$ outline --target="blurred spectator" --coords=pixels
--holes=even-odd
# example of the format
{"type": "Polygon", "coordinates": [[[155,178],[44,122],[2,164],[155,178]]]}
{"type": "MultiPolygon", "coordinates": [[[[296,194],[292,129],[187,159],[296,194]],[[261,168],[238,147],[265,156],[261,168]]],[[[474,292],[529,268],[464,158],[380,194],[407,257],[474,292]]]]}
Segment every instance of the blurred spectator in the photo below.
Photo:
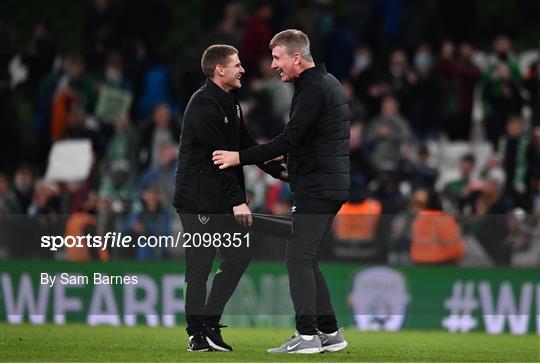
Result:
{"type": "Polygon", "coordinates": [[[536,201],[539,197],[539,189],[538,182],[540,179],[540,126],[536,126],[533,130],[530,144],[529,145],[527,153],[528,177],[527,195],[525,197],[524,201],[527,201],[526,210],[531,212],[535,211],[540,212],[540,201],[536,201]]]}
{"type": "Polygon", "coordinates": [[[92,6],[87,13],[82,32],[83,42],[85,51],[85,55],[89,68],[96,71],[102,67],[105,61],[106,54],[110,51],[111,47],[117,45],[119,41],[118,36],[119,16],[110,4],[109,0],[94,0],[92,6]]]}
{"type": "Polygon", "coordinates": [[[10,214],[20,213],[20,207],[17,200],[15,193],[9,188],[9,183],[8,179],[4,174],[0,174],[0,217],[4,217],[10,214]]]}
{"type": "Polygon", "coordinates": [[[363,134],[365,127],[361,122],[356,122],[351,124],[349,141],[350,159],[350,172],[351,184],[355,184],[364,186],[368,186],[369,183],[377,177],[377,171],[366,152],[366,151],[362,144],[363,134]]]}
{"type": "Polygon", "coordinates": [[[475,87],[481,76],[481,70],[472,62],[472,57],[474,49],[470,43],[464,42],[459,45],[459,53],[454,56],[454,44],[450,41],[445,41],[442,46],[440,58],[436,68],[437,73],[441,81],[442,91],[443,92],[441,108],[442,119],[441,121],[448,136],[452,140],[468,140],[471,129],[471,120],[475,87]]]}
{"type": "Polygon", "coordinates": [[[440,197],[436,192],[430,192],[426,209],[418,212],[412,223],[411,236],[411,257],[413,262],[417,264],[456,264],[462,259],[465,253],[465,245],[460,228],[455,219],[452,215],[443,212],[440,197]]]}
{"type": "Polygon", "coordinates": [[[27,98],[31,100],[35,99],[35,92],[44,76],[51,70],[56,54],[56,45],[50,33],[50,21],[46,18],[42,18],[37,21],[31,38],[22,54],[22,62],[26,67],[28,71],[27,89],[27,98]]]}
{"type": "Polygon", "coordinates": [[[19,122],[14,95],[10,87],[10,80],[9,73],[0,70],[0,158],[1,172],[10,173],[18,166],[21,150],[21,144],[19,126],[19,122]]]}
{"type": "Polygon", "coordinates": [[[508,232],[507,219],[507,213],[509,212],[510,206],[504,194],[504,180],[503,173],[499,167],[493,167],[489,171],[480,195],[476,203],[473,224],[473,232],[485,250],[496,264],[505,265],[510,264],[511,248],[507,241],[508,232]]]}
{"type": "Polygon", "coordinates": [[[380,100],[383,95],[390,93],[390,85],[383,83],[378,83],[377,71],[375,67],[372,53],[369,47],[361,46],[356,49],[353,63],[350,74],[349,76],[354,87],[354,93],[360,102],[362,103],[366,110],[368,117],[374,117],[380,108],[380,100]]]}
{"type": "MultiPolygon", "coordinates": [[[[210,37],[213,43],[220,44],[228,44],[233,46],[238,49],[240,48],[243,35],[243,22],[245,15],[245,9],[242,3],[234,1],[225,5],[221,22],[219,23],[210,37]]],[[[212,7],[216,6],[213,2],[211,6],[212,7]]]]}
{"type": "Polygon", "coordinates": [[[159,166],[160,152],[160,144],[177,144],[179,140],[180,134],[179,126],[177,121],[173,119],[170,109],[166,103],[160,103],[154,109],[151,119],[142,125],[139,133],[138,158],[139,170],[142,170],[149,166],[159,166]]]}
{"type": "Polygon", "coordinates": [[[80,55],[72,54],[66,59],[66,72],[56,81],[56,91],[53,102],[50,133],[52,142],[62,138],[65,130],[68,125],[72,110],[77,109],[84,113],[93,111],[95,100],[94,90],[89,78],[85,75],[85,65],[80,55]]]}
{"type": "Polygon", "coordinates": [[[437,137],[441,127],[441,119],[440,115],[441,103],[441,91],[439,83],[434,71],[434,62],[431,50],[427,45],[421,45],[416,51],[414,58],[414,75],[409,76],[410,88],[410,97],[409,118],[412,128],[417,137],[421,140],[428,138],[433,139],[437,137]]]}
{"type": "MultiPolygon", "coordinates": [[[[95,228],[97,219],[95,215],[96,211],[97,198],[96,194],[92,193],[87,196],[87,197],[79,210],[70,214],[66,223],[65,232],[65,236],[71,236],[75,237],[88,235],[95,236],[95,228]]],[[[85,245],[81,246],[65,247],[68,261],[89,261],[95,258],[98,258],[102,260],[107,260],[108,258],[106,251],[100,249],[96,250],[85,245]]]]}
{"type": "Polygon", "coordinates": [[[426,145],[420,145],[416,161],[405,161],[403,168],[403,173],[404,177],[410,184],[412,190],[416,190],[421,188],[429,191],[433,191],[439,174],[438,170],[431,164],[429,151],[426,145]]]}
{"type": "Polygon", "coordinates": [[[117,52],[110,52],[107,56],[102,68],[102,72],[100,80],[100,86],[108,86],[126,90],[132,90],[132,85],[130,80],[126,78],[124,71],[123,58],[121,54],[117,52]]]}
{"type": "Polygon", "coordinates": [[[35,217],[39,215],[49,215],[47,214],[55,215],[61,213],[60,194],[60,190],[57,185],[40,180],[36,182],[31,204],[28,209],[28,215],[35,217]]]}
{"type": "Polygon", "coordinates": [[[159,164],[156,166],[149,166],[147,170],[143,172],[138,183],[138,192],[141,192],[150,186],[155,186],[159,189],[160,204],[165,207],[170,206],[173,198],[173,193],[176,170],[177,153],[178,147],[174,144],[165,142],[159,145],[159,164]]]}
{"type": "Polygon", "coordinates": [[[529,71],[526,77],[525,85],[529,94],[530,100],[530,104],[532,111],[532,121],[534,126],[540,126],[540,57],[529,67],[529,71]]]}
{"type": "Polygon", "coordinates": [[[475,166],[475,158],[473,154],[467,153],[460,159],[459,168],[460,176],[456,179],[450,181],[444,186],[443,191],[444,196],[449,202],[452,207],[452,211],[463,213],[466,206],[471,207],[474,200],[476,190],[475,185],[475,181],[473,179],[473,173],[475,166]]]}
{"type": "MultiPolygon", "coordinates": [[[[135,209],[128,218],[125,224],[125,230],[129,231],[136,237],[145,235],[147,238],[151,236],[158,237],[163,236],[167,236],[171,234],[171,216],[166,207],[160,204],[160,198],[159,189],[155,186],[148,186],[141,194],[141,202],[140,207],[135,209]]],[[[135,258],[139,260],[148,260],[156,258],[166,258],[168,253],[165,247],[152,247],[148,246],[137,246],[135,253],[135,258]]]]}
{"type": "Polygon", "coordinates": [[[252,15],[247,18],[244,27],[244,33],[241,48],[241,54],[244,68],[248,70],[247,76],[251,77],[258,76],[258,65],[261,59],[269,53],[268,46],[272,36],[269,22],[273,15],[273,10],[271,2],[267,1],[258,1],[254,7],[252,15]]]}
{"type": "MultiPolygon", "coordinates": [[[[408,107],[410,104],[410,91],[412,82],[417,78],[409,65],[406,52],[402,49],[394,49],[390,55],[388,68],[383,72],[381,82],[390,86],[392,95],[396,98],[402,108],[402,112],[404,115],[408,115],[408,107]]],[[[382,94],[382,98],[388,94],[382,94]]]]}
{"type": "Polygon", "coordinates": [[[386,250],[378,239],[379,222],[381,217],[382,209],[382,205],[378,200],[369,197],[365,192],[365,186],[358,183],[352,183],[351,198],[341,208],[337,214],[333,223],[333,229],[335,240],[333,247],[333,255],[341,260],[367,261],[374,262],[385,262],[386,258],[385,254],[386,250]]]}
{"type": "Polygon", "coordinates": [[[523,121],[520,115],[513,115],[508,118],[506,126],[506,134],[500,138],[498,144],[497,152],[503,166],[506,176],[505,192],[509,197],[513,199],[514,205],[523,206],[523,201],[521,201],[527,187],[528,173],[527,153],[528,149],[529,139],[528,135],[524,132],[523,121]]]}
{"type": "Polygon", "coordinates": [[[411,133],[408,125],[404,118],[399,114],[399,105],[396,99],[392,96],[388,96],[383,99],[381,110],[381,114],[371,121],[368,125],[366,132],[365,140],[373,163],[378,170],[388,170],[397,171],[402,159],[402,148],[410,141],[411,133]]]}
{"type": "Polygon", "coordinates": [[[164,103],[170,111],[175,114],[180,111],[176,99],[176,89],[171,72],[165,64],[160,55],[154,54],[149,61],[149,64],[144,73],[142,81],[142,89],[136,106],[137,110],[137,118],[142,119],[149,117],[156,107],[164,103]]]}
{"type": "Polygon", "coordinates": [[[326,44],[325,48],[326,52],[325,57],[325,61],[328,71],[334,75],[337,79],[342,80],[348,77],[354,61],[355,38],[353,32],[347,27],[344,16],[337,16],[333,27],[330,31],[326,39],[326,44]]]}
{"type": "Polygon", "coordinates": [[[418,213],[426,209],[428,204],[429,194],[425,189],[418,189],[412,193],[409,203],[406,208],[398,213],[392,218],[391,227],[391,231],[388,242],[388,261],[392,264],[410,264],[411,260],[410,255],[411,235],[412,225],[413,221],[418,213]]]}
{"type": "Polygon", "coordinates": [[[488,139],[495,147],[500,136],[504,133],[505,123],[509,116],[513,114],[519,114],[524,101],[522,93],[522,83],[519,65],[513,56],[510,40],[504,36],[500,36],[495,39],[494,46],[495,53],[482,78],[485,119],[485,125],[488,139]]]}

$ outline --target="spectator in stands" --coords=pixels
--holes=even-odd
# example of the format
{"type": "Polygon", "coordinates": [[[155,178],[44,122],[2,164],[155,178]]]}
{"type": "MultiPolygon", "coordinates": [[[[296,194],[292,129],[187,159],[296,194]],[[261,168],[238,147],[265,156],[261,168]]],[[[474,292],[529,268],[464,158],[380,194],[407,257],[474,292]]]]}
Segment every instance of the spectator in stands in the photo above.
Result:
{"type": "MultiPolygon", "coordinates": [[[[160,204],[160,194],[157,186],[147,186],[141,194],[140,202],[140,206],[133,211],[128,218],[125,224],[125,230],[129,231],[136,236],[144,236],[148,237],[153,236],[157,237],[162,236],[166,236],[171,234],[171,215],[165,207],[160,204]]],[[[148,260],[156,258],[164,258],[168,257],[167,247],[163,247],[137,246],[135,253],[135,258],[139,260],[148,260]]],[[[168,200],[168,205],[171,203],[168,200]]]]}
{"type": "Polygon", "coordinates": [[[369,262],[386,262],[386,249],[378,239],[379,223],[382,211],[382,204],[376,199],[369,197],[366,191],[366,185],[352,181],[351,190],[351,198],[341,208],[334,219],[333,226],[335,241],[333,245],[333,255],[341,260],[349,260],[369,262]]]}
{"type": "Polygon", "coordinates": [[[28,215],[33,217],[41,215],[45,215],[49,214],[54,215],[62,213],[60,201],[60,190],[57,185],[40,180],[36,183],[31,203],[27,211],[28,215]]]}
{"type": "MultiPolygon", "coordinates": [[[[388,69],[384,72],[380,81],[384,84],[390,85],[392,94],[397,100],[402,109],[402,113],[407,116],[408,114],[408,107],[410,104],[410,94],[411,82],[415,77],[414,73],[410,67],[409,64],[406,52],[402,49],[396,49],[391,52],[389,62],[388,69]]],[[[387,95],[383,93],[383,97],[387,95]]]]}
{"type": "Polygon", "coordinates": [[[476,202],[473,229],[475,235],[483,247],[496,264],[506,265],[510,264],[511,248],[506,240],[508,235],[507,215],[510,209],[510,206],[504,194],[504,175],[500,167],[491,167],[487,175],[481,194],[476,202]]]}
{"type": "Polygon", "coordinates": [[[475,159],[474,155],[470,153],[466,153],[461,159],[459,163],[459,168],[460,176],[456,179],[450,181],[444,186],[443,193],[444,197],[449,201],[453,211],[458,212],[464,212],[465,206],[472,207],[471,203],[474,201],[475,191],[473,177],[473,173],[475,166],[475,159]]]}
{"type": "Polygon", "coordinates": [[[474,91],[477,83],[481,76],[481,70],[472,62],[472,57],[474,50],[473,46],[467,42],[459,44],[459,53],[454,56],[454,44],[450,41],[445,41],[442,46],[440,58],[436,67],[436,71],[441,83],[442,91],[442,101],[441,105],[442,115],[442,123],[445,130],[451,140],[468,140],[471,129],[471,120],[474,98],[474,91]]]}
{"type": "Polygon", "coordinates": [[[65,130],[69,123],[70,114],[71,110],[77,108],[85,113],[93,111],[95,100],[95,95],[93,86],[90,80],[85,73],[85,66],[81,56],[77,54],[73,54],[68,56],[67,60],[66,71],[56,82],[56,96],[54,97],[53,104],[51,122],[51,140],[55,141],[63,137],[65,130]]]}
{"type": "Polygon", "coordinates": [[[523,197],[526,191],[528,179],[528,165],[527,156],[528,146],[530,141],[527,133],[524,132],[523,121],[520,115],[516,114],[509,117],[506,124],[506,133],[499,140],[497,150],[498,155],[504,169],[506,176],[505,192],[513,201],[513,205],[524,207],[523,197]]]}
{"type": "Polygon", "coordinates": [[[7,176],[3,174],[0,174],[0,218],[12,214],[19,213],[20,209],[15,193],[9,188],[9,182],[7,176]]]}
{"type": "Polygon", "coordinates": [[[37,21],[31,38],[23,52],[21,61],[26,67],[28,71],[28,79],[26,83],[27,99],[34,100],[37,88],[44,76],[51,70],[56,54],[56,45],[50,33],[50,23],[48,19],[44,17],[37,21]]]}
{"type": "Polygon", "coordinates": [[[243,30],[242,28],[245,15],[245,8],[241,2],[234,1],[226,4],[223,10],[223,18],[214,30],[212,35],[210,37],[214,43],[224,44],[228,44],[240,49],[243,34],[243,30]]]}
{"type": "Polygon", "coordinates": [[[354,93],[365,109],[368,117],[374,117],[380,109],[380,101],[382,96],[390,93],[390,85],[383,82],[379,83],[377,73],[370,48],[366,46],[361,46],[356,49],[353,63],[350,74],[349,76],[354,88],[354,93]]]}
{"type": "Polygon", "coordinates": [[[399,114],[399,102],[392,96],[388,96],[383,99],[381,110],[381,114],[371,121],[368,125],[365,138],[367,148],[370,152],[371,160],[378,170],[390,170],[397,171],[402,159],[401,149],[411,140],[411,133],[408,125],[405,119],[399,114]]]}
{"type": "Polygon", "coordinates": [[[247,18],[244,27],[244,32],[241,49],[242,58],[244,66],[249,71],[246,75],[250,77],[259,76],[258,71],[258,65],[261,59],[268,55],[268,45],[270,41],[272,32],[269,23],[273,15],[273,10],[271,2],[267,1],[258,1],[254,7],[252,15],[247,18]]]}
{"type": "Polygon", "coordinates": [[[435,184],[439,175],[439,173],[437,169],[431,165],[429,150],[426,145],[420,145],[416,161],[404,161],[403,172],[404,177],[410,184],[413,191],[421,188],[430,191],[434,190],[435,184]]]}
{"type": "Polygon", "coordinates": [[[20,156],[21,146],[21,141],[19,128],[18,115],[15,96],[10,86],[10,74],[6,71],[0,70],[0,164],[4,173],[12,173],[18,165],[20,156]]]}
{"type": "Polygon", "coordinates": [[[513,114],[519,114],[524,101],[522,94],[522,81],[518,63],[513,57],[511,47],[510,41],[507,37],[501,36],[496,38],[494,45],[495,55],[484,73],[482,80],[486,133],[490,142],[496,147],[499,137],[504,133],[505,123],[509,116],[513,114]]]}
{"type": "Polygon", "coordinates": [[[525,207],[527,211],[540,213],[539,187],[540,173],[540,126],[536,126],[533,130],[530,144],[527,152],[528,178],[528,183],[527,194],[524,199],[527,203],[525,207]]]}
{"type": "Polygon", "coordinates": [[[430,192],[426,209],[418,212],[412,223],[411,236],[411,257],[413,262],[417,264],[456,264],[462,259],[465,253],[465,245],[460,228],[455,219],[452,215],[443,212],[440,196],[434,192],[430,192]]]}
{"type": "Polygon", "coordinates": [[[119,16],[110,4],[109,0],[94,0],[92,6],[88,11],[84,22],[82,35],[86,61],[91,69],[96,71],[101,68],[105,61],[106,55],[113,46],[117,45],[119,41],[118,36],[119,16]]]}
{"type": "Polygon", "coordinates": [[[425,189],[418,189],[413,192],[408,205],[405,210],[402,211],[391,217],[391,232],[388,241],[388,261],[392,264],[410,264],[411,260],[410,255],[411,235],[412,225],[413,221],[418,213],[426,209],[428,204],[429,194],[425,189]]]}
{"type": "Polygon", "coordinates": [[[353,33],[346,24],[346,19],[343,15],[338,15],[335,20],[332,28],[327,36],[325,48],[325,58],[328,71],[334,75],[337,79],[342,80],[348,77],[354,61],[355,37],[353,33]]]}
{"type": "Polygon", "coordinates": [[[430,47],[424,44],[417,48],[414,58],[414,73],[409,77],[410,89],[410,102],[408,119],[417,138],[421,140],[428,138],[432,139],[437,137],[441,127],[441,119],[440,115],[441,103],[441,91],[439,83],[434,71],[434,62],[430,47]]]}
{"type": "Polygon", "coordinates": [[[138,158],[139,170],[142,170],[149,166],[159,166],[159,151],[160,145],[164,143],[173,144],[177,144],[180,136],[180,131],[177,121],[172,118],[171,110],[166,103],[160,103],[155,107],[150,120],[141,126],[139,135],[138,158]]]}
{"type": "Polygon", "coordinates": [[[137,191],[141,192],[151,186],[156,186],[159,191],[160,202],[161,206],[169,206],[173,198],[173,193],[176,171],[177,152],[178,148],[175,144],[164,142],[159,146],[159,164],[156,166],[149,166],[139,179],[137,191]]]}
{"type": "Polygon", "coordinates": [[[530,100],[530,104],[532,111],[532,121],[534,126],[540,126],[540,57],[529,67],[529,71],[526,77],[525,85],[529,93],[530,100]]]}

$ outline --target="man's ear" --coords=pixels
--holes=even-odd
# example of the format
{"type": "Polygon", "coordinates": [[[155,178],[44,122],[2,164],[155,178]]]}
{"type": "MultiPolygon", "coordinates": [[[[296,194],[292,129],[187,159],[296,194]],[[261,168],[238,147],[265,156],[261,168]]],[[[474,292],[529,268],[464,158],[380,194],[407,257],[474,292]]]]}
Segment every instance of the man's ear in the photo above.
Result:
{"type": "Polygon", "coordinates": [[[294,63],[295,65],[299,65],[301,63],[302,59],[301,55],[299,54],[301,53],[295,53],[294,56],[294,63]]]}
{"type": "Polygon", "coordinates": [[[215,68],[215,74],[217,75],[222,76],[224,75],[224,71],[222,65],[218,64],[217,64],[215,68]]]}

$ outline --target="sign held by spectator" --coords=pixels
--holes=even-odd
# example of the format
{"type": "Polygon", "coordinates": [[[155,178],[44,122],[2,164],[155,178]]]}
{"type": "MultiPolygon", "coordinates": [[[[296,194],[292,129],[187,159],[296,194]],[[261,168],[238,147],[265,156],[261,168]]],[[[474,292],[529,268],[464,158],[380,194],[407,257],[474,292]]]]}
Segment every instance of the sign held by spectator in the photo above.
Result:
{"type": "Polygon", "coordinates": [[[54,143],[49,155],[48,165],[45,179],[49,181],[70,182],[85,180],[88,176],[90,172],[92,163],[92,149],[90,140],[85,139],[79,140],[65,140],[54,143]]]}

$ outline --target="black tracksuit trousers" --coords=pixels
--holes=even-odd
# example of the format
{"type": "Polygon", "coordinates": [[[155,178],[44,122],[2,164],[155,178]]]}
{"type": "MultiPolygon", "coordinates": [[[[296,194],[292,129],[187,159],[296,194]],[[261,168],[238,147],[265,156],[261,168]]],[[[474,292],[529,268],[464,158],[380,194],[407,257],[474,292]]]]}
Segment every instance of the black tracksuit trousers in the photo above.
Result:
{"type": "Polygon", "coordinates": [[[293,238],[287,243],[286,252],[286,263],[289,276],[290,289],[296,316],[296,328],[299,333],[305,335],[313,335],[317,333],[317,329],[326,333],[337,331],[337,324],[325,279],[319,267],[318,256],[319,249],[331,230],[332,221],[343,203],[337,201],[317,199],[296,200],[293,215],[293,238]]]}
{"type": "MultiPolygon", "coordinates": [[[[242,245],[238,247],[193,247],[194,242],[192,238],[191,247],[185,247],[186,274],[185,281],[187,286],[185,296],[185,307],[188,336],[200,332],[204,324],[218,325],[226,304],[232,295],[238,283],[252,258],[252,250],[246,246],[246,241],[242,236],[242,245]],[[207,299],[207,281],[212,268],[212,264],[218,248],[222,257],[219,269],[214,277],[211,289],[207,299]]],[[[237,224],[233,216],[229,215],[200,215],[179,213],[184,232],[191,235],[208,233],[212,234],[237,233],[244,235],[246,231],[237,224]]]]}

